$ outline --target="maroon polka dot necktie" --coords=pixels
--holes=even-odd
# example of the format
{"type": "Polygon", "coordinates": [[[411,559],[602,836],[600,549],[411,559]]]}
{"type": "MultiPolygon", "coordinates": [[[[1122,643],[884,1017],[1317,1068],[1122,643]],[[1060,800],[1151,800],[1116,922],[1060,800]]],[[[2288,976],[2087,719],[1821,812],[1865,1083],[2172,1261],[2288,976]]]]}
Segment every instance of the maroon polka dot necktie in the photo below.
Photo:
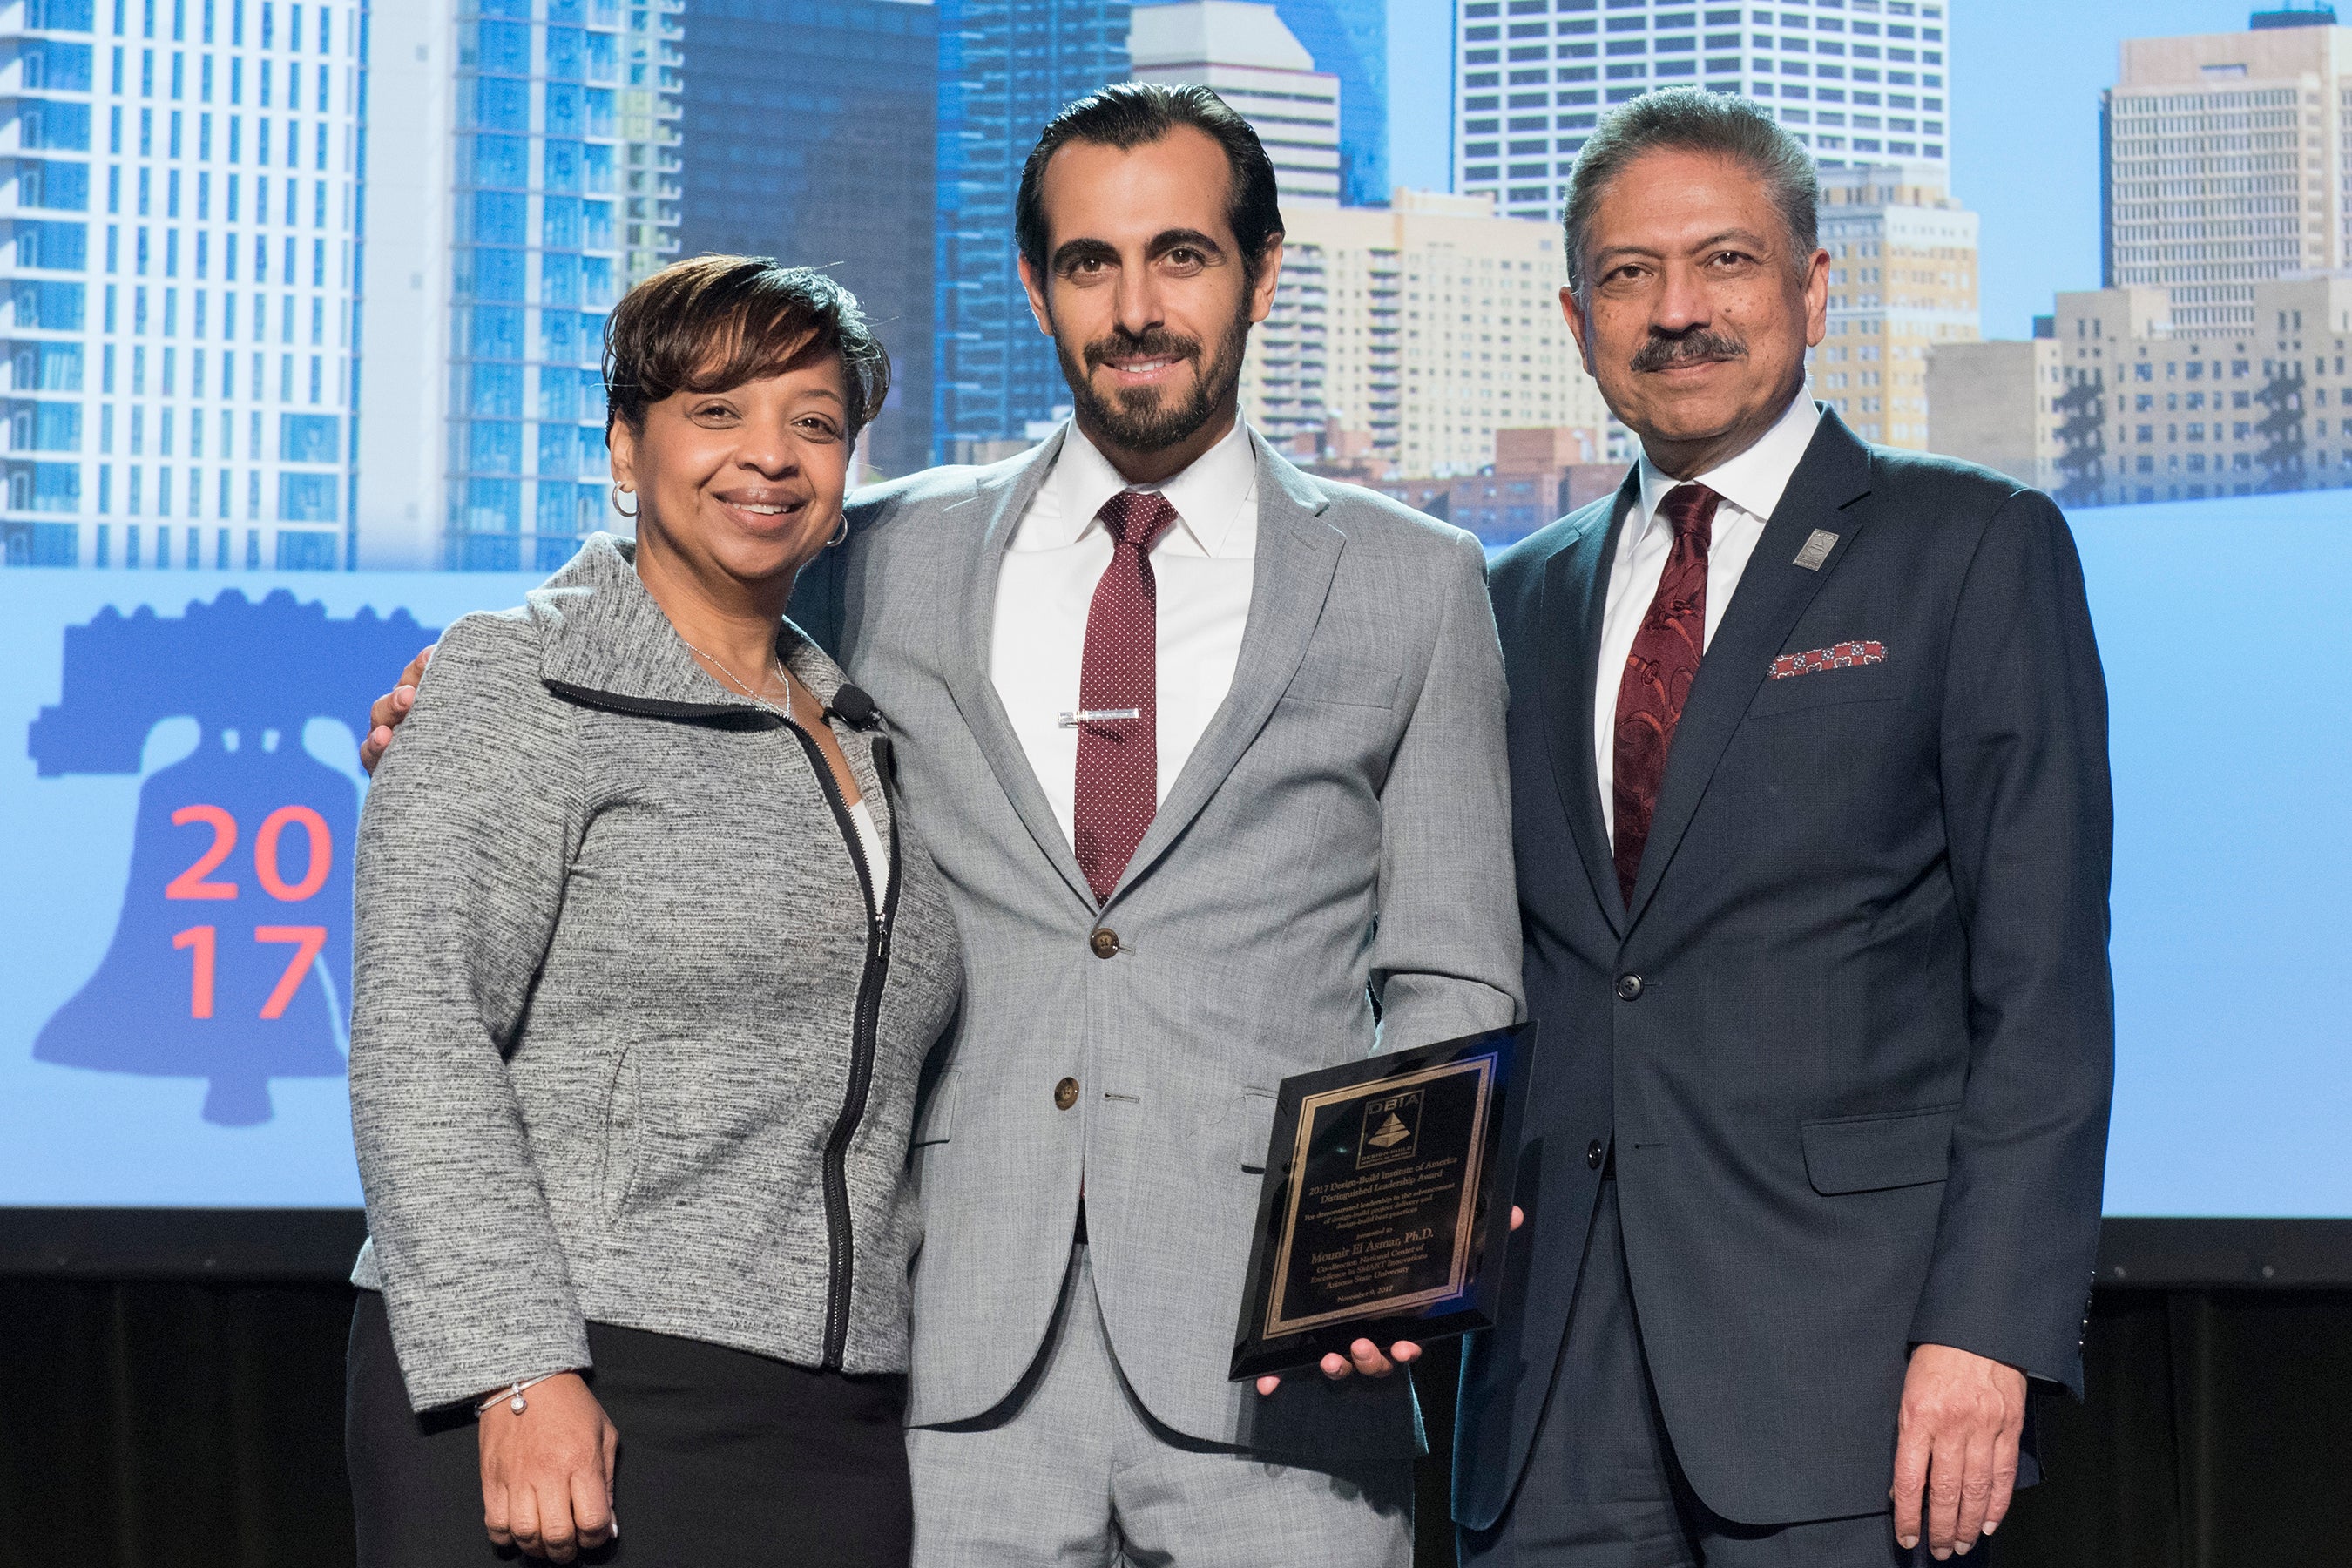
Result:
{"type": "Polygon", "coordinates": [[[1153,541],[1178,515],[1161,493],[1129,489],[1113,496],[1097,513],[1115,543],[1113,557],[1097,584],[1091,602],[1082,658],[1074,816],[1076,856],[1099,903],[1111,893],[1156,813],[1158,775],[1156,732],[1156,582],[1148,554],[1153,541]]]}
{"type": "Polygon", "coordinates": [[[1630,905],[1654,816],[1674,735],[1704,654],[1706,618],[1706,593],[1712,523],[1721,497],[1705,486],[1687,482],[1667,492],[1658,510],[1673,529],[1674,541],[1654,596],[1629,652],[1615,709],[1613,765],[1614,860],[1622,892],[1630,905]]]}

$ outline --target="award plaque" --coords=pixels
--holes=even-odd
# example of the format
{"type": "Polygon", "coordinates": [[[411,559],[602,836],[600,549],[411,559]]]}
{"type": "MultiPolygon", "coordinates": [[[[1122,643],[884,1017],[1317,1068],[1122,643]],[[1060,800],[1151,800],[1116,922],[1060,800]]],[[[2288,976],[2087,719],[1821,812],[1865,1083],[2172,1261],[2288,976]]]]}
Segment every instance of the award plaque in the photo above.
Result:
{"type": "Polygon", "coordinates": [[[1397,1340],[1420,1342],[1493,1325],[1535,1026],[1532,1023],[1286,1078],[1280,1088],[1241,1318],[1229,1374],[1235,1379],[1307,1365],[1365,1337],[1385,1349],[1397,1340]]]}

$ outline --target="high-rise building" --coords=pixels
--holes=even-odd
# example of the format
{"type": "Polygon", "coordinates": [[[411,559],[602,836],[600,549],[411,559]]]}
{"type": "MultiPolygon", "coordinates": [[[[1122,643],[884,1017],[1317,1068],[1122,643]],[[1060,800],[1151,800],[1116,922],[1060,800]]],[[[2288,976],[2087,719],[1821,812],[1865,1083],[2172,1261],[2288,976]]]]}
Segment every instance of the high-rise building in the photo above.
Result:
{"type": "MultiPolygon", "coordinates": [[[[622,65],[613,130],[618,158],[625,289],[679,257],[682,186],[682,14],[687,0],[633,0],[625,19],[610,9],[615,0],[548,0],[547,18],[555,26],[580,21],[593,9],[598,19],[616,25],[622,65]]],[[[468,0],[486,15],[497,9],[520,20],[528,17],[531,0],[468,0]]],[[[562,127],[551,124],[551,133],[562,134],[562,127]]]]}
{"type": "Polygon", "coordinates": [[[1490,194],[1509,216],[1555,217],[1573,161],[1602,110],[1654,89],[1679,85],[1747,95],[1765,104],[1826,166],[1894,160],[1948,167],[1946,5],[1926,0],[1793,0],[1771,8],[1682,4],[1664,0],[1466,0],[1457,7],[1454,189],[1463,194],[1490,194]]]}
{"type": "Polygon", "coordinates": [[[1582,370],[1556,296],[1565,279],[1555,225],[1495,216],[1492,200],[1398,190],[1387,209],[1303,207],[1288,215],[1283,277],[1271,317],[1254,332],[1242,383],[1243,408],[1255,426],[1289,451],[1311,458],[1331,444],[1385,470],[1423,475],[1473,472],[1493,462],[1497,428],[1569,426],[1601,431],[1609,419],[1597,387],[1582,370]]]}
{"type": "Polygon", "coordinates": [[[2123,41],[2118,81],[2101,100],[2102,139],[2105,151],[2104,281],[2110,287],[2157,287],[2167,290],[2177,331],[2242,331],[2252,324],[2256,282],[2294,272],[2352,265],[2352,169],[2344,142],[2352,110],[2352,35],[2325,8],[2256,13],[2247,32],[2123,41]]]}
{"type": "Polygon", "coordinates": [[[1055,417],[1070,399],[1050,340],[1036,330],[1018,280],[1013,213],[1024,161],[1046,121],[1067,102],[1129,75],[1129,0],[940,0],[932,451],[942,461],[989,456],[1055,417]]]}
{"type": "MultiPolygon", "coordinates": [[[[2052,334],[2023,340],[1992,340],[1938,345],[1929,354],[1927,370],[1932,449],[1944,456],[1985,465],[2044,492],[2056,493],[2065,483],[2058,468],[2065,415],[2058,408],[2065,388],[2061,346],[2052,334]]],[[[2050,319],[2042,317],[2036,325],[2047,327],[2050,319]]]]}
{"type": "Polygon", "coordinates": [[[364,300],[358,561],[367,566],[544,571],[568,558],[582,534],[610,521],[601,363],[603,324],[626,283],[677,254],[681,0],[406,0],[373,8],[367,205],[370,279],[364,300]]]}
{"type": "Polygon", "coordinates": [[[1984,343],[1942,347],[1929,362],[1936,449],[1989,464],[2048,489],[2068,506],[2132,503],[2352,487],[2352,276],[2339,272],[2257,281],[2243,321],[2229,331],[2180,331],[2163,289],[2147,286],[2061,293],[2031,343],[1984,343]]]}
{"type": "Polygon", "coordinates": [[[1946,344],[1976,341],[1980,335],[1978,305],[1978,216],[1947,195],[1941,165],[1926,163],[1822,170],[1819,239],[1831,257],[1828,334],[1812,354],[1814,388],[1865,440],[1924,450],[1930,441],[1927,363],[1931,351],[1946,344]]]}
{"type": "Polygon", "coordinates": [[[1381,205],[1388,200],[1390,191],[1387,68],[1387,0],[1276,0],[1276,7],[1285,24],[1314,60],[1317,68],[1335,75],[1340,82],[1340,201],[1349,205],[1381,205]]]}
{"type": "Polygon", "coordinates": [[[1134,10],[1129,46],[1133,75],[1138,80],[1195,83],[1211,89],[1253,125],[1276,168],[1282,207],[1338,205],[1341,193],[1339,135],[1342,103],[1338,78],[1316,69],[1316,61],[1279,17],[1276,5],[1236,0],[1180,0],[1172,4],[1139,5],[1134,10]]]}
{"type": "Polygon", "coordinates": [[[692,0],[683,43],[681,195],[677,237],[681,254],[752,254],[825,268],[855,292],[892,356],[893,385],[888,404],[864,443],[871,469],[895,477],[930,461],[934,201],[939,81],[936,8],[907,0],[692,0]]]}
{"type": "Polygon", "coordinates": [[[358,265],[359,110],[366,94],[362,7],[350,0],[22,0],[0,12],[15,144],[0,273],[9,311],[3,351],[10,379],[0,541],[8,563],[124,568],[334,568],[348,562],[352,497],[353,302],[358,265]]]}

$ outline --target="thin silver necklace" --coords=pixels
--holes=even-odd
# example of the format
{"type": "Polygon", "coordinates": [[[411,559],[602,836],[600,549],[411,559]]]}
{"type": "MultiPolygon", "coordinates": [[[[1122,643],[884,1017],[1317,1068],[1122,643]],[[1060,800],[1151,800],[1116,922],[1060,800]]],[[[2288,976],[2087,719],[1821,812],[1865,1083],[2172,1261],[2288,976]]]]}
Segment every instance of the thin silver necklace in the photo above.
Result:
{"type": "MultiPolygon", "coordinates": [[[[723,661],[680,636],[680,639],[689,649],[714,666],[758,705],[772,711],[779,710],[723,661]]],[[[780,662],[772,652],[772,667],[782,682],[783,700],[781,716],[788,724],[794,723],[791,679],[780,662]]]]}

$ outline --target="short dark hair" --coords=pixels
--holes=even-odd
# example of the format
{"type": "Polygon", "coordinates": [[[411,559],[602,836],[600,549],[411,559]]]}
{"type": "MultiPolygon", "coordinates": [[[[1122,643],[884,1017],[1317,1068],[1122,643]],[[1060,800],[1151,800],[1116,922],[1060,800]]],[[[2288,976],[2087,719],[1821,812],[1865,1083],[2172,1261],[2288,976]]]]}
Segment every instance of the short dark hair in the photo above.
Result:
{"type": "Polygon", "coordinates": [[[1570,288],[1582,300],[1588,281],[1582,275],[1584,245],[1593,216],[1610,186],[1630,163],[1649,152],[1668,149],[1712,154],[1743,165],[1760,181],[1783,221],[1801,275],[1817,247],[1818,178],[1811,153],[1763,108],[1743,97],[1684,87],[1646,94],[1607,114],[1581,150],[1571,173],[1563,215],[1565,259],[1570,288]]]}
{"type": "Polygon", "coordinates": [[[1226,217],[1242,252],[1246,273],[1255,278],[1273,240],[1283,233],[1276,171],[1254,128],[1213,90],[1199,85],[1129,81],[1108,86],[1065,107],[1047,123],[1024,163],[1015,205],[1015,235],[1022,257],[1041,275],[1047,266],[1048,237],[1041,190],[1045,169],[1056,151],[1073,141],[1125,150],[1159,142],[1180,125],[1192,126],[1217,141],[1226,154],[1231,175],[1226,217]]]}
{"type": "Polygon", "coordinates": [[[783,267],[772,258],[706,254],[657,270],[628,291],[612,313],[604,333],[604,371],[608,404],[607,428],[616,419],[640,431],[648,407],[678,391],[714,392],[839,357],[843,371],[851,437],[881,411],[891,382],[888,356],[851,292],[821,270],[783,267]]]}

